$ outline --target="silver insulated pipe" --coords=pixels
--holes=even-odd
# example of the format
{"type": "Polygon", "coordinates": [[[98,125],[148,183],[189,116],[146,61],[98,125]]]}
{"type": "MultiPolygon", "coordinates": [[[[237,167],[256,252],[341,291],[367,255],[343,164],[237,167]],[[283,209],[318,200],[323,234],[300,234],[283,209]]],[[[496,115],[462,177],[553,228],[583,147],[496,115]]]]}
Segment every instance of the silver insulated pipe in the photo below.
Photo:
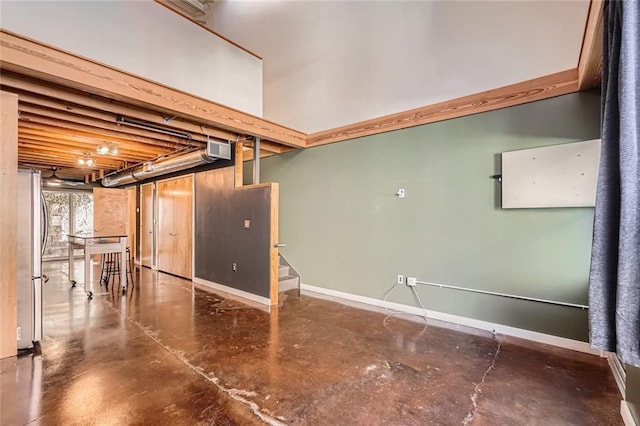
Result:
{"type": "Polygon", "coordinates": [[[208,155],[207,147],[199,150],[176,156],[144,163],[131,169],[120,172],[113,175],[107,176],[102,179],[102,185],[106,187],[114,187],[129,184],[162,175],[167,174],[205,164],[214,162],[217,158],[208,155]]]}

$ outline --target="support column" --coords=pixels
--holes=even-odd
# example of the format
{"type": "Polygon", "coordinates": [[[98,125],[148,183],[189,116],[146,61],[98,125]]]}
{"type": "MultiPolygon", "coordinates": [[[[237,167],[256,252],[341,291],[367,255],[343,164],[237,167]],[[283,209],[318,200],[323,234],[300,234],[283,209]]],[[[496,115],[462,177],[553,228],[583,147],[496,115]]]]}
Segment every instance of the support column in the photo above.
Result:
{"type": "Polygon", "coordinates": [[[260,184],[260,138],[256,137],[254,142],[254,146],[253,171],[253,184],[260,184]]]}

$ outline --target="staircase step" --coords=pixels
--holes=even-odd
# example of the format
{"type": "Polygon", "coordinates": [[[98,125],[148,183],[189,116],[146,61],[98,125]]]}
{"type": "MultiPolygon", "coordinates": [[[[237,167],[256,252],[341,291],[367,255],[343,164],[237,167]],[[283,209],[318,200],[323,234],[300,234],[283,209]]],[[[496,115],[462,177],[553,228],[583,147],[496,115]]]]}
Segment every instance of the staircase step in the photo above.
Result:
{"type": "Polygon", "coordinates": [[[288,276],[290,272],[290,267],[285,265],[280,265],[279,268],[279,278],[281,277],[288,276]]]}
{"type": "Polygon", "coordinates": [[[287,275],[279,278],[278,287],[279,292],[287,291],[293,289],[298,289],[299,287],[300,278],[296,276],[291,276],[287,275]]]}

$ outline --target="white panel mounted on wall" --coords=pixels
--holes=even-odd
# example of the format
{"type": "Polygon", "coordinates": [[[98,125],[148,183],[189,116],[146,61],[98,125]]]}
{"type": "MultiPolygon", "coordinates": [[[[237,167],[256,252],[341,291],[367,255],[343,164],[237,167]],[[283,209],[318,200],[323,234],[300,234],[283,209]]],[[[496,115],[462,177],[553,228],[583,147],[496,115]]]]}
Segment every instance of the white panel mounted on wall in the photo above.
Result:
{"type": "Polygon", "coordinates": [[[586,207],[594,207],[600,152],[600,139],[506,152],[502,152],[502,208],[586,207]]]}

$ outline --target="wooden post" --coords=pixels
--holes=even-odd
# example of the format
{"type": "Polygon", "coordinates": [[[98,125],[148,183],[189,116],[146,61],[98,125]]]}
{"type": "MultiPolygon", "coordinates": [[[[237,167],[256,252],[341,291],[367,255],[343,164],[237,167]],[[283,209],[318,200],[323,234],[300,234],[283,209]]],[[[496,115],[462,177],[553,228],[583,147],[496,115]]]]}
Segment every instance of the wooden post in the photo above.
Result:
{"type": "Polygon", "coordinates": [[[0,92],[0,159],[0,192],[2,199],[3,207],[0,211],[0,266],[1,272],[0,277],[0,358],[8,357],[17,355],[17,212],[17,159],[18,137],[18,95],[6,92],[0,92]]]}
{"type": "Polygon", "coordinates": [[[234,150],[235,158],[234,166],[235,170],[235,187],[237,188],[243,186],[243,142],[236,142],[234,150]]]}

